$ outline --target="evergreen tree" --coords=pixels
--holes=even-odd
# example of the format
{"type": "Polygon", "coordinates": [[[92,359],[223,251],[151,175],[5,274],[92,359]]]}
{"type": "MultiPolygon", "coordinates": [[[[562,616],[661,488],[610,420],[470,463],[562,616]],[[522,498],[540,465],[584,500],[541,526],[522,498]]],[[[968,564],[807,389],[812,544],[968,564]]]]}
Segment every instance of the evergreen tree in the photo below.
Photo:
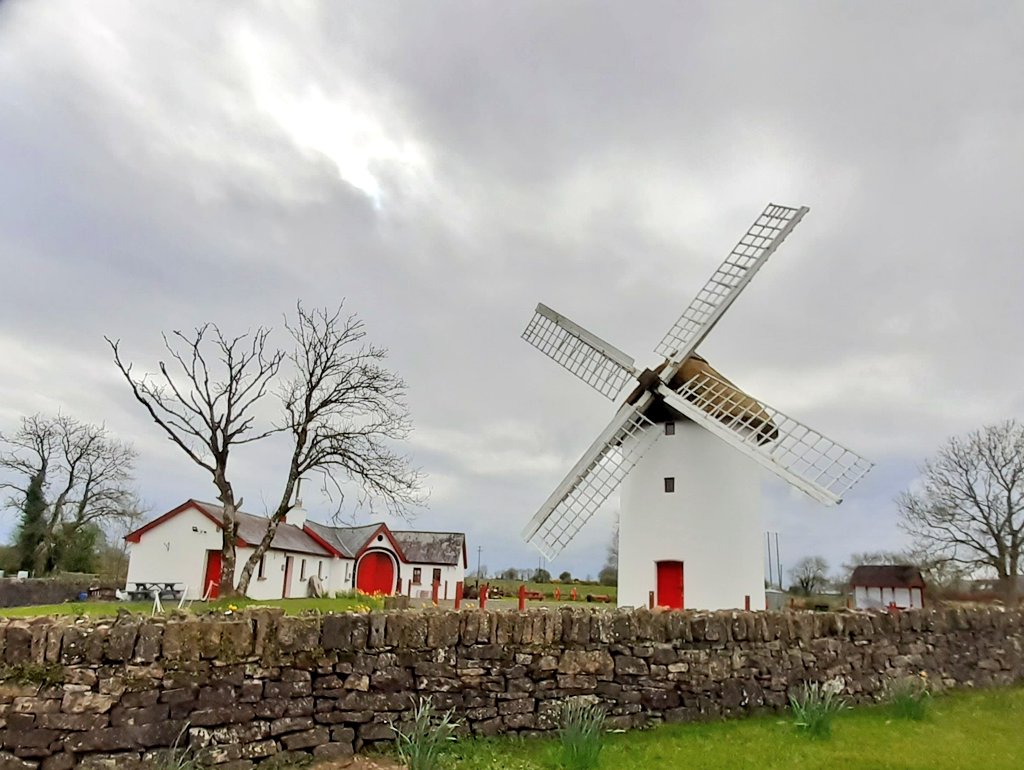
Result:
{"type": "Polygon", "coordinates": [[[38,555],[46,535],[46,503],[43,487],[45,477],[43,473],[36,473],[31,479],[28,487],[16,538],[16,546],[20,568],[24,570],[35,571],[38,567],[38,555]]]}

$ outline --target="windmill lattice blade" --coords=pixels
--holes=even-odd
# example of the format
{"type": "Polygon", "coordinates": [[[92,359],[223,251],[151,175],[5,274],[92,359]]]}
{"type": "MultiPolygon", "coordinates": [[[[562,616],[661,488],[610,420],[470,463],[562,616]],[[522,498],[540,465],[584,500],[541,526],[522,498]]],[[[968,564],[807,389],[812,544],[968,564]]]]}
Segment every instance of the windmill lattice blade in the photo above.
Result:
{"type": "Polygon", "coordinates": [[[663,385],[658,390],[667,403],[818,501],[828,505],[840,503],[843,495],[871,469],[872,463],[791,417],[739,391],[733,386],[707,373],[690,378],[677,393],[663,385]],[[760,409],[754,408],[750,402],[755,400],[760,409]]]}
{"type": "Polygon", "coordinates": [[[807,212],[808,207],[794,208],[769,204],[715,272],[655,349],[657,353],[676,363],[684,361],[710,331],[719,318],[770,256],[807,212]]]}
{"type": "Polygon", "coordinates": [[[521,337],[609,399],[614,399],[635,375],[633,359],[624,353],[543,304],[539,304],[521,337]]]}
{"type": "Polygon", "coordinates": [[[624,406],[533,518],[524,530],[524,539],[534,544],[547,558],[552,559],[560,553],[617,487],[643,454],[646,449],[659,435],[656,430],[642,436],[644,429],[653,425],[641,412],[651,400],[649,396],[636,405],[624,406]]]}

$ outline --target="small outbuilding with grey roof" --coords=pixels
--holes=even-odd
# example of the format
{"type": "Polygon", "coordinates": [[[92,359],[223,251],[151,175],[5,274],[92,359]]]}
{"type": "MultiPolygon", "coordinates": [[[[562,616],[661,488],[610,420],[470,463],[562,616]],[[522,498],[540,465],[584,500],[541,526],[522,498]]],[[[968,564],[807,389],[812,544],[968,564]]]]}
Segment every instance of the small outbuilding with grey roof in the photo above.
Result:
{"type": "Polygon", "coordinates": [[[851,576],[850,583],[853,594],[855,607],[863,609],[883,609],[893,607],[900,609],[920,608],[924,606],[924,595],[926,584],[919,569],[909,565],[862,565],[855,568],[851,576]]]}

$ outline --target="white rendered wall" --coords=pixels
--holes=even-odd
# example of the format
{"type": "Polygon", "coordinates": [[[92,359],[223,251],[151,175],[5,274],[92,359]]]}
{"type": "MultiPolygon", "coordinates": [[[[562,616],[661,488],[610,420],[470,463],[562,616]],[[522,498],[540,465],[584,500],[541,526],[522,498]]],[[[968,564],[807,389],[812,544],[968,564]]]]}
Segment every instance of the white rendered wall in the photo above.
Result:
{"type": "MultiPolygon", "coordinates": [[[[620,606],[647,606],[649,591],[656,591],[656,562],[662,560],[684,562],[684,605],[686,609],[743,609],[745,596],[750,595],[751,609],[764,609],[763,528],[760,508],[762,471],[758,465],[692,422],[682,420],[675,422],[675,435],[661,435],[621,485],[619,548],[618,600],[620,606]],[[675,478],[675,493],[665,493],[664,478],[675,478]]],[[[649,429],[664,433],[663,423],[649,429]]]]}
{"type": "Polygon", "coordinates": [[[325,583],[327,589],[331,595],[339,592],[344,593],[348,593],[354,591],[354,584],[353,579],[355,562],[351,559],[334,558],[330,566],[330,575],[329,582],[325,583]]]}
{"type": "MultiPolygon", "coordinates": [[[[204,594],[208,550],[220,551],[222,544],[221,530],[208,518],[193,508],[189,508],[141,535],[139,543],[128,543],[129,559],[127,582],[129,586],[137,582],[175,582],[186,588],[188,599],[200,599],[204,594]]],[[[279,599],[283,597],[285,556],[291,555],[294,561],[290,597],[299,598],[307,595],[306,582],[300,579],[301,559],[307,559],[307,576],[315,574],[317,561],[323,561],[324,585],[329,585],[332,559],[328,556],[315,556],[271,550],[267,552],[263,579],[258,578],[258,569],[254,569],[247,593],[251,599],[279,599]]],[[[239,547],[236,551],[236,582],[253,549],[239,547]]]]}
{"type": "Polygon", "coordinates": [[[444,565],[413,563],[403,563],[401,567],[402,571],[402,593],[408,593],[408,581],[413,578],[415,568],[421,569],[421,582],[412,586],[412,597],[430,598],[432,578],[434,569],[440,569],[440,575],[439,598],[446,599],[446,584],[447,586],[447,599],[454,599],[456,582],[464,580],[464,571],[461,563],[457,565],[444,565]]]}
{"type": "Polygon", "coordinates": [[[206,566],[206,555],[208,550],[220,550],[222,546],[221,530],[208,518],[193,508],[189,508],[141,535],[139,543],[128,543],[129,559],[127,582],[130,587],[137,582],[176,582],[188,587],[188,598],[201,598],[206,566]]]}

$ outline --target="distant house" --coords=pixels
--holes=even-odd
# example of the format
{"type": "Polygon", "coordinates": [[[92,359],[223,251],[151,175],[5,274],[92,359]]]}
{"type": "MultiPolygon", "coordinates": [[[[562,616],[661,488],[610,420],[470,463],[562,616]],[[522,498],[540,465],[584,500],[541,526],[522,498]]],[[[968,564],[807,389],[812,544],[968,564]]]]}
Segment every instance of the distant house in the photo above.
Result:
{"type": "Polygon", "coordinates": [[[849,582],[854,596],[854,606],[863,609],[882,609],[894,606],[899,609],[920,608],[924,606],[925,582],[918,568],[908,565],[863,565],[855,568],[849,582]]]}
{"type": "MultiPolygon", "coordinates": [[[[335,527],[306,520],[306,511],[295,507],[279,525],[270,546],[254,572],[246,595],[257,600],[308,596],[310,582],[314,576],[327,593],[361,590],[368,593],[430,595],[432,583],[438,582],[440,598],[454,598],[456,585],[464,580],[467,559],[464,533],[391,530],[386,524],[380,523],[357,527],[335,527]]],[[[188,598],[217,597],[220,588],[222,508],[218,505],[190,499],[126,536],[129,549],[128,587],[138,583],[176,583],[187,588],[188,598]]],[[[266,532],[269,519],[239,511],[236,578],[266,532]]]]}

